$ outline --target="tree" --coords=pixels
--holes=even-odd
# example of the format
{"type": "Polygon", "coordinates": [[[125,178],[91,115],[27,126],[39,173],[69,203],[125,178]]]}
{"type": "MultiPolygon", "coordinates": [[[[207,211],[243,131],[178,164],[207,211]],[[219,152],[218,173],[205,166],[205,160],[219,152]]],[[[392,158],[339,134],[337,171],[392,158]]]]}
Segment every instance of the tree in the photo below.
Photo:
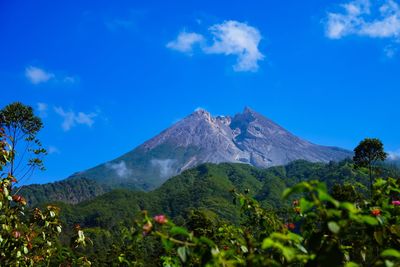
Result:
{"type": "Polygon", "coordinates": [[[10,144],[10,152],[12,156],[9,163],[9,172],[11,176],[19,176],[21,180],[32,173],[35,168],[44,169],[42,160],[42,156],[46,154],[46,150],[42,148],[40,141],[36,137],[37,133],[42,129],[43,125],[41,119],[34,114],[32,107],[23,104],[19,102],[15,102],[6,106],[0,110],[0,127],[4,129],[4,133],[8,143],[10,144]],[[21,153],[17,155],[16,151],[21,151],[21,153]]]}
{"type": "Polygon", "coordinates": [[[370,184],[370,191],[372,196],[373,174],[373,169],[376,163],[380,161],[384,161],[387,157],[387,153],[384,151],[384,147],[382,143],[379,139],[375,138],[367,138],[362,141],[359,144],[354,150],[354,155],[353,160],[356,167],[364,167],[368,168],[369,172],[370,184]]]}
{"type": "Polygon", "coordinates": [[[62,230],[62,225],[59,216],[60,209],[54,205],[49,205],[43,210],[36,208],[28,214],[26,214],[26,201],[24,197],[13,193],[13,186],[16,180],[10,173],[3,174],[3,168],[11,162],[16,151],[11,151],[12,145],[6,140],[13,140],[5,134],[4,129],[0,127],[0,230],[0,266],[62,266],[81,266],[90,266],[91,264],[85,256],[79,257],[71,253],[74,249],[82,247],[86,245],[87,239],[80,228],[75,228],[76,234],[73,240],[73,248],[66,248],[60,247],[60,243],[59,236],[62,230]]]}

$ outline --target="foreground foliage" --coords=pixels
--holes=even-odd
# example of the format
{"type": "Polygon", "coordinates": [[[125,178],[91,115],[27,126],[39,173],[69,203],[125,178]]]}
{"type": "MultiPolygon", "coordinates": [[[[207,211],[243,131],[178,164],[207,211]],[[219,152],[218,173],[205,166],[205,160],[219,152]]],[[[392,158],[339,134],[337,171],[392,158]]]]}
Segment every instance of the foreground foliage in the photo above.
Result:
{"type": "MultiPolygon", "coordinates": [[[[142,221],[131,229],[132,241],[139,242],[148,238],[158,238],[165,249],[161,258],[164,266],[400,266],[400,251],[396,250],[400,247],[400,181],[390,178],[386,180],[378,179],[374,185],[374,195],[372,200],[362,199],[354,203],[337,200],[328,193],[325,184],[317,181],[302,182],[284,192],[284,198],[301,197],[293,200],[293,213],[283,221],[271,211],[260,207],[259,203],[246,195],[234,192],[234,199],[238,202],[245,217],[241,225],[222,225],[216,230],[209,229],[212,235],[197,236],[192,232],[174,224],[163,215],[157,215],[152,218],[144,211],[142,221]]],[[[125,253],[119,256],[119,261],[128,265],[139,264],[133,254],[125,253]]]]}
{"type": "MultiPolygon", "coordinates": [[[[376,151],[383,156],[367,158],[363,164],[359,159],[353,162],[361,169],[355,170],[351,161],[326,164],[314,164],[301,161],[285,166],[262,170],[239,164],[205,164],[187,171],[165,183],[161,188],[149,193],[122,191],[113,191],[92,201],[75,206],[60,204],[63,212],[55,205],[41,204],[41,209],[26,210],[27,201],[15,187],[15,161],[17,138],[41,146],[35,136],[42,126],[33,116],[32,109],[17,103],[0,112],[0,122],[6,129],[0,128],[0,266],[112,266],[326,266],[400,266],[400,180],[389,177],[397,172],[394,168],[381,170],[381,178],[372,183],[372,163],[385,157],[381,143],[376,151]],[[95,240],[93,246],[85,247],[91,241],[76,222],[91,227],[85,232],[95,240]],[[369,191],[365,185],[374,186],[369,191]],[[283,192],[283,200],[278,192],[283,192]]],[[[77,183],[97,187],[86,180],[74,179],[62,185],[71,188],[77,183]]],[[[42,167],[41,158],[26,162],[28,167],[42,167]]],[[[34,155],[44,154],[45,150],[30,148],[34,155]]],[[[371,155],[370,147],[365,147],[360,155],[371,155]]],[[[46,197],[30,201],[43,202],[46,197]]],[[[88,194],[94,196],[98,193],[89,190],[88,194]]],[[[76,201],[79,196],[75,196],[72,201],[76,201]]]]}
{"type": "MultiPolygon", "coordinates": [[[[13,186],[17,181],[11,172],[4,174],[3,167],[12,162],[15,153],[12,145],[8,144],[6,135],[3,129],[0,127],[0,224],[0,266],[46,266],[58,263],[68,263],[79,265],[90,265],[90,262],[84,257],[76,257],[72,250],[60,247],[59,236],[62,230],[62,226],[59,216],[59,208],[55,206],[49,205],[43,210],[36,208],[27,215],[25,212],[26,201],[24,197],[13,192],[13,186]]],[[[76,229],[76,238],[73,239],[73,246],[78,247],[85,244],[86,239],[81,229],[76,229]]]]}

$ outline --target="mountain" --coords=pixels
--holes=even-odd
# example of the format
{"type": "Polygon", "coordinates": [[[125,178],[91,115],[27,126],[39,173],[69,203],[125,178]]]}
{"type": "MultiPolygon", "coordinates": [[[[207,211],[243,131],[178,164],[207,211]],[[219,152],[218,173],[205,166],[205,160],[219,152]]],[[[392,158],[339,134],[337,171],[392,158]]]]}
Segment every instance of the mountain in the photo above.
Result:
{"type": "Polygon", "coordinates": [[[76,204],[85,200],[88,200],[105,193],[110,191],[110,188],[104,185],[102,185],[93,180],[88,179],[84,178],[73,178],[51,183],[43,184],[35,184],[24,186],[20,189],[20,193],[27,198],[27,202],[30,206],[34,206],[41,203],[52,201],[59,201],[72,204],[76,204]]]}
{"type": "MultiPolygon", "coordinates": [[[[206,163],[185,171],[178,175],[171,178],[158,188],[150,192],[145,192],[117,189],[97,197],[92,200],[73,205],[58,203],[61,208],[61,218],[64,223],[63,234],[67,233],[65,240],[70,240],[70,235],[75,235],[71,229],[74,224],[79,224],[85,229],[85,233],[93,242],[93,246],[86,254],[95,266],[113,266],[110,255],[115,247],[112,243],[127,237],[121,229],[122,226],[130,227],[134,225],[135,220],[142,210],[147,210],[150,217],[156,214],[165,214],[177,224],[186,226],[193,230],[192,226],[209,224],[218,225],[219,221],[240,222],[241,218],[238,205],[233,202],[232,194],[228,191],[234,188],[240,192],[248,191],[249,195],[257,199],[263,206],[279,213],[291,208],[291,200],[284,201],[281,196],[284,189],[305,180],[316,179],[326,182],[329,188],[333,188],[334,183],[359,182],[367,186],[369,179],[367,169],[354,169],[351,161],[332,162],[328,164],[303,161],[296,161],[284,166],[277,166],[266,169],[257,168],[247,164],[236,164],[228,163],[214,164],[206,163]]],[[[159,261],[152,261],[160,258],[152,255],[157,245],[145,238],[139,242],[151,242],[139,245],[147,248],[143,254],[148,266],[159,266],[159,261]]],[[[384,169],[382,176],[399,177],[399,173],[384,169]]]]}
{"type": "MultiPolygon", "coordinates": [[[[257,168],[248,164],[228,163],[222,163],[218,164],[206,163],[184,171],[180,174],[171,178],[158,188],[150,192],[146,192],[117,189],[97,197],[92,200],[83,202],[76,205],[65,205],[63,218],[71,225],[78,223],[85,227],[102,227],[110,229],[123,220],[130,223],[133,216],[141,210],[146,209],[152,214],[159,213],[164,213],[173,218],[186,216],[188,210],[206,208],[221,217],[233,221],[239,220],[237,207],[232,203],[232,197],[229,191],[234,188],[241,192],[250,188],[250,195],[270,206],[279,207],[286,205],[282,200],[281,195],[284,189],[302,181],[315,179],[327,183],[328,187],[332,187],[335,183],[356,182],[368,184],[368,173],[361,169],[355,170],[350,161],[343,161],[336,163],[313,163],[302,160],[298,160],[283,166],[277,166],[266,169],[257,168]]],[[[383,177],[400,175],[398,169],[394,171],[384,169],[382,173],[383,177]]]]}
{"type": "Polygon", "coordinates": [[[317,145],[297,137],[267,118],[249,108],[245,108],[243,112],[232,117],[228,116],[213,116],[205,110],[200,109],[185,118],[133,150],[116,159],[79,173],[73,174],[73,178],[86,178],[94,180],[100,184],[109,186],[113,188],[131,188],[148,191],[158,187],[169,178],[180,173],[185,170],[203,163],[220,163],[224,162],[237,163],[243,163],[262,168],[286,164],[295,160],[303,159],[312,162],[321,162],[338,161],[353,156],[351,152],[338,148],[317,145]]]}

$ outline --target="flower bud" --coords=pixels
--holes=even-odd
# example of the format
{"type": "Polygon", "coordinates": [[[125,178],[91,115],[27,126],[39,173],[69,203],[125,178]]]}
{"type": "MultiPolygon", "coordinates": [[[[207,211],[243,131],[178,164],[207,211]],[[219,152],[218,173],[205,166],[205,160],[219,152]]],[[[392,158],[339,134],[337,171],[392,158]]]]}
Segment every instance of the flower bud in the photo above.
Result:
{"type": "Polygon", "coordinates": [[[154,216],[154,220],[159,224],[165,224],[169,221],[168,220],[165,215],[161,215],[163,214],[154,216]]]}

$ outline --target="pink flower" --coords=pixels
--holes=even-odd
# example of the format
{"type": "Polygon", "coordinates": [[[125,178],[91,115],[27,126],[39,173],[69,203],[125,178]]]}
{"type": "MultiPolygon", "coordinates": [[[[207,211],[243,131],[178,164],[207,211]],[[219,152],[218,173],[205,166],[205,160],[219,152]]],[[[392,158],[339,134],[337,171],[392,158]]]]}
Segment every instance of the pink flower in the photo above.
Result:
{"type": "Polygon", "coordinates": [[[394,200],[393,202],[392,200],[392,205],[396,206],[400,206],[400,200],[394,200]]]}
{"type": "Polygon", "coordinates": [[[154,220],[158,223],[161,224],[165,224],[169,221],[168,220],[166,216],[161,214],[162,215],[158,215],[154,216],[154,220]]]}

